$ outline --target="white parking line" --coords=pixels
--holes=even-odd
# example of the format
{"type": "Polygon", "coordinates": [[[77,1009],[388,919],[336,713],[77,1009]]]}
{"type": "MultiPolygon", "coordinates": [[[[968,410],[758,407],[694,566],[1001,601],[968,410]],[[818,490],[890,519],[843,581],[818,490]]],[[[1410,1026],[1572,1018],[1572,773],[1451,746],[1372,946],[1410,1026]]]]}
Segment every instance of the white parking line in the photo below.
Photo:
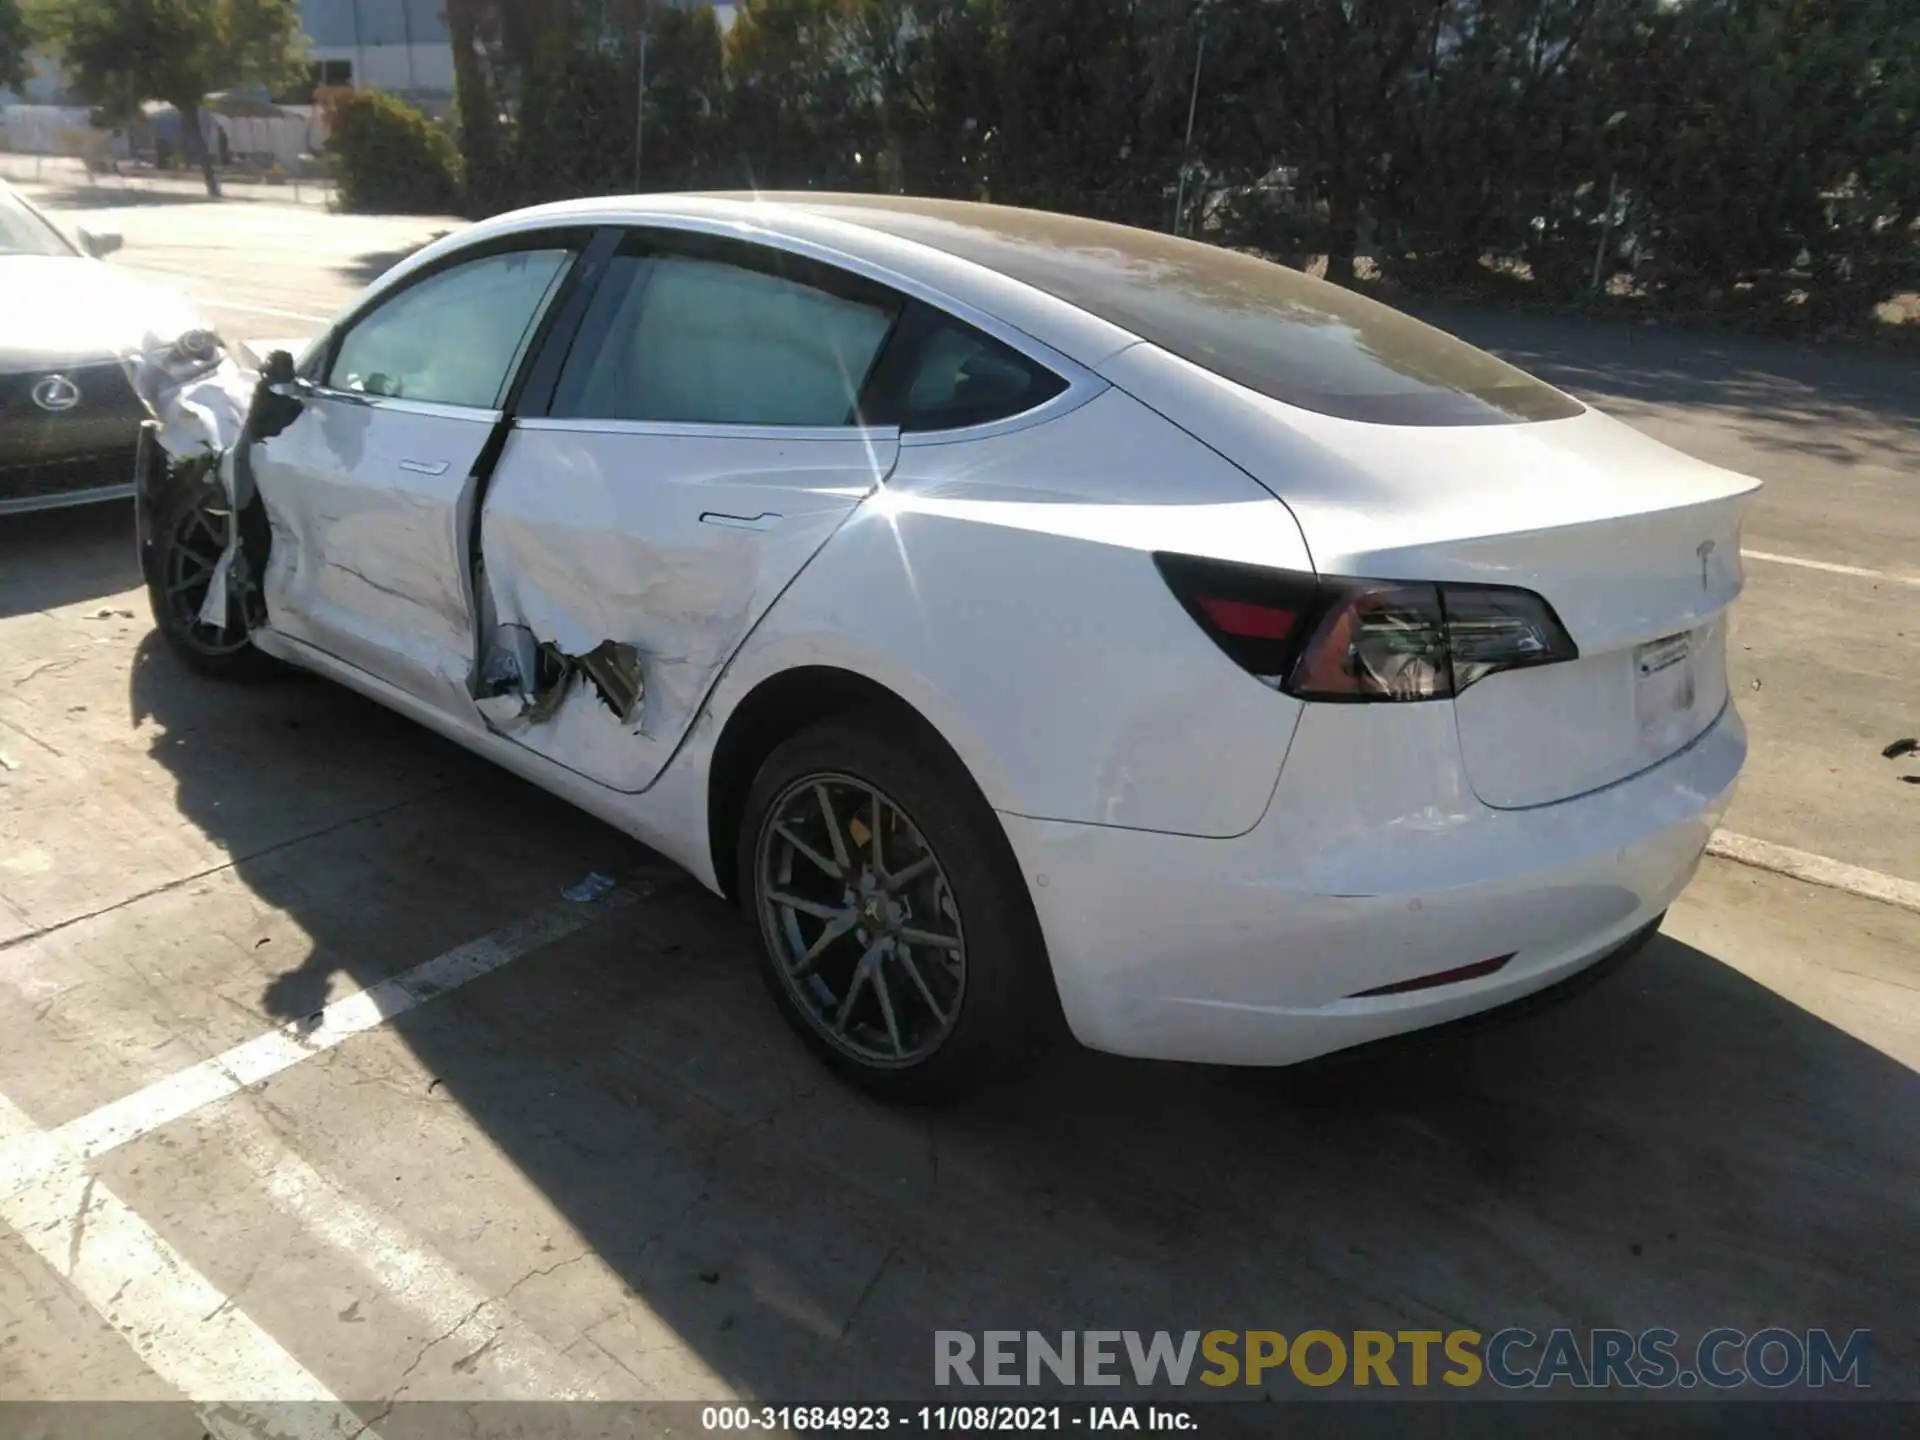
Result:
{"type": "MultiPolygon", "coordinates": [[[[282,1071],[576,931],[640,896],[627,888],[594,905],[566,904],[518,921],[326,1006],[316,1014],[228,1050],[52,1130],[41,1131],[10,1099],[0,1094],[0,1222],[11,1227],[114,1328],[156,1375],[198,1406],[209,1433],[233,1440],[271,1434],[297,1440],[379,1440],[347,1406],[89,1170],[90,1159],[282,1071]]],[[[476,1350],[506,1331],[512,1317],[440,1257],[420,1247],[384,1216],[351,1200],[291,1153],[242,1144],[238,1156],[261,1176],[276,1202],[310,1224],[327,1242],[350,1252],[412,1309],[463,1337],[480,1336],[476,1350]]],[[[591,1383],[544,1344],[515,1341],[499,1359],[515,1392],[548,1399],[590,1395],[591,1383]]]]}
{"type": "Polygon", "coordinates": [[[1920,577],[1767,552],[1742,549],[1742,558],[1909,586],[1920,587],[1920,577]]]}
{"type": "MultiPolygon", "coordinates": [[[[194,292],[198,303],[206,308],[258,314],[322,324],[331,319],[331,315],[322,315],[226,298],[226,292],[209,287],[204,293],[194,292]]],[[[149,264],[130,264],[125,267],[151,275],[164,276],[170,281],[198,280],[203,276],[200,268],[185,266],[175,267],[149,264]]]]}
{"type": "Polygon", "coordinates": [[[235,312],[242,312],[296,320],[319,325],[327,323],[331,316],[296,311],[211,297],[206,297],[199,302],[207,308],[235,312]]]}
{"type": "Polygon", "coordinates": [[[587,926],[607,912],[632,903],[640,892],[621,889],[594,906],[566,902],[454,948],[415,967],[331,1003],[313,1015],[251,1039],[60,1126],[54,1134],[83,1158],[92,1158],[261,1081],[334,1046],[587,926]]]}
{"type": "Polygon", "coordinates": [[[231,1114],[208,1118],[219,1156],[236,1158],[261,1181],[276,1206],[378,1283],[384,1301],[404,1307],[420,1332],[440,1337],[434,1344],[451,1346],[456,1355],[483,1355],[489,1397],[503,1400],[586,1401],[604,1398],[589,1375],[533,1331],[503,1301],[486,1293],[446,1258],[380,1210],[360,1201],[274,1138],[250,1115],[231,1114]]]}
{"type": "Polygon", "coordinates": [[[87,1169],[77,1157],[0,1095],[0,1143],[7,1159],[0,1166],[0,1220],[14,1229],[53,1272],[63,1278],[109,1323],[157,1376],[188,1399],[202,1402],[201,1419],[211,1434],[230,1440],[272,1435],[301,1440],[379,1440],[356,1415],[87,1169]]]}
{"type": "Polygon", "coordinates": [[[1718,831],[1708,843],[1707,854],[1920,913],[1920,884],[1809,852],[1731,832],[1718,831]]]}

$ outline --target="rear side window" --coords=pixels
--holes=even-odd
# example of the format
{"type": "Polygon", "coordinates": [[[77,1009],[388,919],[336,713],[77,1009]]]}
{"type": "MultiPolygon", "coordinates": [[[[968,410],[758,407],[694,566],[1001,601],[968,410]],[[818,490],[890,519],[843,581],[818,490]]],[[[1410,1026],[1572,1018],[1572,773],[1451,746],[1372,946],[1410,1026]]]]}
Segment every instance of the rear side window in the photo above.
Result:
{"type": "Polygon", "coordinates": [[[496,407],[517,360],[563,272],[572,252],[556,248],[494,254],[443,269],[383,300],[354,323],[340,341],[327,376],[331,387],[372,395],[490,409],[496,407]]]}
{"type": "Polygon", "coordinates": [[[617,257],[561,373],[551,413],[565,418],[795,427],[839,427],[855,423],[856,401],[900,309],[897,298],[877,287],[839,282],[823,267],[748,245],[690,243],[689,248],[645,249],[617,257]]]}
{"type": "Polygon", "coordinates": [[[907,433],[948,430],[984,424],[1015,416],[1047,402],[1066,388],[1065,380],[996,339],[929,306],[914,301],[902,321],[895,340],[877,370],[862,409],[871,423],[896,425],[907,433]]]}

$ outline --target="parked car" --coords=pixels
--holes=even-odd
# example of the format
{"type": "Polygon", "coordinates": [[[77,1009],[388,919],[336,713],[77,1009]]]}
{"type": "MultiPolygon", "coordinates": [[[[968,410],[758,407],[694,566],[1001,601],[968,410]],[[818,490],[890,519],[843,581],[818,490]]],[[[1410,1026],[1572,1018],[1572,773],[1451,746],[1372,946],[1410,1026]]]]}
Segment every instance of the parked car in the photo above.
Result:
{"type": "Polygon", "coordinates": [[[120,247],[119,235],[82,232],[77,246],[15,191],[0,181],[0,514],[126,498],[133,493],[134,449],[148,411],[137,394],[131,367],[146,365],[183,379],[220,363],[219,339],[182,296],[120,268],[105,266],[97,258],[120,247]]]}
{"type": "Polygon", "coordinates": [[[751,915],[768,990],[796,1031],[841,1073],[889,1094],[952,1093],[993,1075],[1059,1012],[1083,1043],[1132,1056],[1279,1065],[1492,1008],[1550,986],[1643,939],[1693,874],[1747,749],[1725,678],[1725,612],[1741,587],[1739,524],[1757,482],[1680,455],[1488,355],[1367,299],[1242,254],[1089,220],[954,202],[813,194],[592,199],[516,212],[446,237],[391,271],[300,356],[274,356],[224,482],[143,466],[142,529],[157,623],[178,652],[209,675],[242,676],[281,660],[337,679],[597,814],[669,856],[751,915]]]}

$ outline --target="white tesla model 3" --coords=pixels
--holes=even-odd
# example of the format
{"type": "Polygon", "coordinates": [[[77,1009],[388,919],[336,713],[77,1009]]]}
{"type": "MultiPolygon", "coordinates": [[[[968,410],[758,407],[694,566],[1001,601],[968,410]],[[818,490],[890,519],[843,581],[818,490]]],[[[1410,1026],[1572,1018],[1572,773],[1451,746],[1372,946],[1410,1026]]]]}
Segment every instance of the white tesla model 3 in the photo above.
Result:
{"type": "Polygon", "coordinates": [[[390,272],[300,357],[270,363],[223,481],[146,449],[141,541],[160,626],[189,662],[228,675],[277,659],[335,677],[638,836],[751,913],[770,992],[795,1028],[836,1069],[884,1092],[927,1095],[977,1084],[1060,1012],[1082,1043],[1126,1055],[1279,1065],[1492,1008],[1564,980],[1644,938],[1692,875],[1746,754],[1724,671],[1725,612],[1741,587],[1739,523],[1758,483],[1678,454],[1482,352],[1374,302],[1244,254],[1083,219],[957,202],[799,194],[594,199],[511,213],[439,241],[390,272]]]}

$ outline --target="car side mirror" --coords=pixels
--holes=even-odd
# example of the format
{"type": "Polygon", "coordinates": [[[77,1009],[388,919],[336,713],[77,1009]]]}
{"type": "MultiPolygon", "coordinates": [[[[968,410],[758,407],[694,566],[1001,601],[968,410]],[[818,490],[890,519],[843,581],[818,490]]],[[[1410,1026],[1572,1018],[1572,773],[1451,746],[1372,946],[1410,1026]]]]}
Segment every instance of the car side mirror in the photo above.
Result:
{"type": "Polygon", "coordinates": [[[284,349],[275,349],[266,356],[260,370],[261,382],[278,391],[284,391],[292,386],[297,378],[294,358],[290,352],[284,349]]]}
{"type": "Polygon", "coordinates": [[[124,243],[123,235],[117,231],[93,231],[82,227],[78,232],[78,237],[85,252],[95,258],[102,258],[121,249],[124,243]]]}
{"type": "Polygon", "coordinates": [[[297,375],[293,356],[288,350],[276,349],[268,353],[260,368],[258,380],[251,401],[243,439],[255,442],[268,440],[280,434],[304,412],[308,387],[297,375]]]}

